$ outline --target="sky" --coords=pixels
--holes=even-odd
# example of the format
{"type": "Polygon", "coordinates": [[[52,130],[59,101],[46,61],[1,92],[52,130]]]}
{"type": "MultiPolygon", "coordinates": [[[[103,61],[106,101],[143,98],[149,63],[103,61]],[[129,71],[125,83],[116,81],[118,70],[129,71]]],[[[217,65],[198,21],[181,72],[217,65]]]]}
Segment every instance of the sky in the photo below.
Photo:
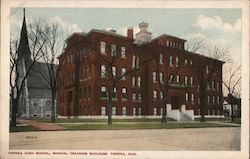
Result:
{"type": "MultiPolygon", "coordinates": [[[[152,8],[148,9],[144,8],[69,8],[26,8],[26,13],[27,25],[36,19],[41,18],[47,21],[57,21],[60,25],[62,30],[63,30],[69,34],[73,32],[87,32],[93,29],[107,29],[105,30],[115,29],[118,34],[126,35],[127,27],[134,27],[134,33],[139,32],[138,24],[143,21],[149,23],[148,31],[152,33],[153,38],[165,34],[179,37],[188,40],[198,36],[209,42],[213,42],[229,48],[230,49],[231,57],[235,63],[241,63],[241,9],[187,9],[183,8],[179,9],[171,8],[152,8]]],[[[23,14],[23,8],[11,8],[11,37],[18,37],[20,34],[20,29],[22,24],[23,14]]]]}

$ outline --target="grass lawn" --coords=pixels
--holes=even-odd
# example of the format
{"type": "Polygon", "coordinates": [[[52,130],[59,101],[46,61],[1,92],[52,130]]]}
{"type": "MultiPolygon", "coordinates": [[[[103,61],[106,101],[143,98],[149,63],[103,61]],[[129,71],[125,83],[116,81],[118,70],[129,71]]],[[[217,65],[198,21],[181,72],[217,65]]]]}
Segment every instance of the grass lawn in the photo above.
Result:
{"type": "MultiPolygon", "coordinates": [[[[230,117],[226,117],[224,118],[205,118],[206,121],[215,121],[228,123],[232,123],[231,121],[231,118],[230,117]]],[[[234,118],[234,122],[233,123],[240,124],[241,124],[241,118],[234,118]]],[[[196,118],[195,121],[200,121],[200,118],[196,118]]]]}
{"type": "MultiPolygon", "coordinates": [[[[56,123],[79,123],[84,122],[82,123],[97,122],[105,122],[106,124],[107,120],[108,119],[80,119],[76,118],[68,119],[57,118],[56,121],[56,123]]],[[[159,122],[159,124],[161,119],[112,119],[113,122],[159,122]]],[[[31,120],[33,120],[46,123],[51,123],[51,118],[49,117],[39,118],[41,117],[32,117],[31,120]]],[[[175,121],[174,119],[170,118],[168,118],[168,121],[175,121]]]]}
{"type": "Polygon", "coordinates": [[[11,130],[10,132],[24,132],[33,131],[37,131],[40,130],[36,128],[28,125],[23,126],[25,125],[21,125],[19,126],[18,124],[15,130],[11,130]]]}
{"type": "Polygon", "coordinates": [[[217,127],[231,127],[227,125],[226,125],[210,123],[191,122],[183,123],[174,122],[163,124],[154,122],[142,123],[144,122],[138,123],[117,123],[113,122],[113,125],[107,125],[106,123],[100,124],[77,124],[71,123],[73,124],[66,124],[60,123],[56,124],[66,128],[66,130],[125,130],[144,129],[166,129],[185,128],[198,128],[217,127]]]}

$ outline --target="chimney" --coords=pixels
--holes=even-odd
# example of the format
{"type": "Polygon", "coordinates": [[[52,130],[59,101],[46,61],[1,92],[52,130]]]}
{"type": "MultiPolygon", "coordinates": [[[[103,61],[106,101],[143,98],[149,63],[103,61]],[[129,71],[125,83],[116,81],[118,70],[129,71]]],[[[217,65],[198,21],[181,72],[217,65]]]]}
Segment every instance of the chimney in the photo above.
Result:
{"type": "Polygon", "coordinates": [[[129,39],[133,39],[133,28],[131,27],[129,27],[127,31],[127,36],[129,39]]]}

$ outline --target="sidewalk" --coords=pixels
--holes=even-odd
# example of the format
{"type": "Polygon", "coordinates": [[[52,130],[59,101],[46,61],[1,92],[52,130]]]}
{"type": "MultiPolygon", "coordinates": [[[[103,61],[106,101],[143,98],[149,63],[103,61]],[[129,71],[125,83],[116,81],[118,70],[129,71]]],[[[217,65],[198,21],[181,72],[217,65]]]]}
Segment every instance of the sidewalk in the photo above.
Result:
{"type": "Polygon", "coordinates": [[[39,122],[32,120],[19,120],[17,121],[21,124],[26,124],[34,127],[41,130],[49,130],[47,131],[56,130],[64,130],[64,127],[57,125],[56,125],[52,123],[45,123],[39,122]]]}
{"type": "Polygon", "coordinates": [[[219,124],[224,125],[237,126],[239,126],[240,128],[241,124],[231,123],[222,122],[214,121],[207,121],[207,123],[219,124]]]}

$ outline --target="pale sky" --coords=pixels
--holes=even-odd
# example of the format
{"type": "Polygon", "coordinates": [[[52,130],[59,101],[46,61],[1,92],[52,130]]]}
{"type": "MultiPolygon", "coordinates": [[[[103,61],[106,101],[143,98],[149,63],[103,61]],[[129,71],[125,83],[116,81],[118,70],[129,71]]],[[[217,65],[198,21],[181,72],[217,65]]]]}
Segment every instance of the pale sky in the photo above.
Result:
{"type": "MultiPolygon", "coordinates": [[[[54,20],[61,24],[61,28],[67,32],[71,33],[74,32],[87,32],[93,29],[115,29],[119,34],[126,35],[126,31],[128,27],[134,27],[134,33],[139,32],[138,24],[143,21],[148,22],[149,26],[148,31],[152,33],[153,38],[163,34],[167,34],[183,38],[187,40],[194,37],[201,37],[211,42],[215,42],[223,45],[229,47],[233,61],[237,63],[241,63],[241,9],[175,9],[171,8],[157,9],[116,8],[118,9],[110,8],[45,8],[26,8],[26,12],[27,24],[31,23],[35,19],[42,18],[49,21],[54,20]]],[[[20,29],[22,24],[23,12],[22,8],[11,8],[11,35],[17,37],[20,33],[20,29]]]]}

